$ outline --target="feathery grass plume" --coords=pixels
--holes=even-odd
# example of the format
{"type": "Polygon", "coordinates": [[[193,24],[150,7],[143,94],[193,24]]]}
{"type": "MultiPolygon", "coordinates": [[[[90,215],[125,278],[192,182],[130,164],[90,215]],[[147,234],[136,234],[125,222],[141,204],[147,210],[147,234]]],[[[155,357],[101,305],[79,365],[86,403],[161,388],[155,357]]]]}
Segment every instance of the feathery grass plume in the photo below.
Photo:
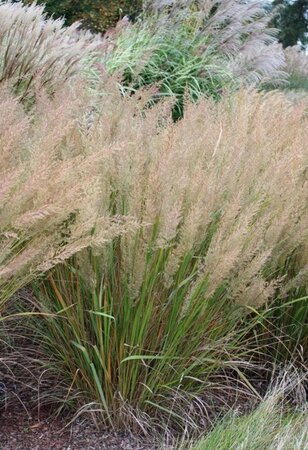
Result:
{"type": "MultiPolygon", "coordinates": [[[[277,298],[297,297],[297,290],[306,285],[308,266],[307,144],[308,121],[306,105],[292,105],[279,93],[262,94],[241,91],[233,98],[226,98],[218,103],[208,100],[186,105],[184,118],[176,123],[169,121],[168,104],[160,103],[149,109],[144,108],[148,100],[147,95],[124,97],[114,90],[104,97],[99,115],[86,133],[66,134],[65,148],[80,153],[93,151],[101,161],[97,182],[101,189],[94,202],[83,205],[85,215],[95,206],[104,217],[132,217],[140,224],[139,228],[120,235],[108,243],[80,253],[63,265],[58,265],[42,283],[36,284],[37,309],[49,317],[32,324],[45,351],[56,358],[58,366],[94,409],[102,409],[103,419],[122,424],[149,416],[157,425],[187,427],[187,411],[192,407],[189,427],[196,428],[201,407],[206,412],[202,397],[208,378],[215,371],[230,368],[240,373],[249,349],[242,346],[248,331],[260,317],[254,311],[277,298]],[[254,318],[246,321],[242,319],[249,311],[254,318]]],[[[74,176],[76,188],[91,180],[74,176]]],[[[70,181],[70,169],[66,169],[67,176],[70,181]]],[[[46,187],[53,192],[53,184],[46,187]]]]}
{"type": "Polygon", "coordinates": [[[34,90],[36,81],[52,92],[73,77],[80,69],[96,48],[99,40],[88,32],[80,31],[77,23],[67,28],[63,27],[64,21],[47,19],[43,7],[35,4],[25,6],[20,2],[0,1],[0,83],[8,81],[18,95],[26,96],[34,90]]]}
{"type": "Polygon", "coordinates": [[[219,98],[225,90],[231,90],[241,84],[260,85],[271,79],[278,83],[284,80],[286,75],[282,70],[284,63],[284,53],[280,46],[276,44],[275,31],[267,26],[270,18],[259,1],[245,2],[237,0],[229,0],[217,1],[211,0],[198,2],[194,1],[168,1],[146,2],[144,14],[133,24],[122,20],[117,27],[107,33],[101,48],[104,54],[103,62],[109,74],[119,70],[123,75],[122,85],[134,90],[146,85],[154,85],[158,89],[153,98],[157,100],[163,96],[175,95],[178,99],[174,111],[175,119],[183,115],[183,102],[185,89],[194,101],[203,95],[219,98]]]}
{"type": "Polygon", "coordinates": [[[52,100],[42,91],[36,99],[37,103],[31,114],[26,114],[18,101],[3,84],[0,88],[0,152],[1,156],[0,177],[1,181],[0,192],[0,307],[20,287],[31,280],[39,273],[68,258],[77,251],[90,245],[98,245],[129,228],[135,221],[127,217],[105,215],[98,207],[101,197],[101,180],[100,169],[103,162],[102,156],[91,147],[84,148],[82,142],[82,133],[78,131],[78,124],[82,125],[88,107],[86,91],[80,83],[75,88],[75,93],[67,89],[59,89],[52,100]]]}

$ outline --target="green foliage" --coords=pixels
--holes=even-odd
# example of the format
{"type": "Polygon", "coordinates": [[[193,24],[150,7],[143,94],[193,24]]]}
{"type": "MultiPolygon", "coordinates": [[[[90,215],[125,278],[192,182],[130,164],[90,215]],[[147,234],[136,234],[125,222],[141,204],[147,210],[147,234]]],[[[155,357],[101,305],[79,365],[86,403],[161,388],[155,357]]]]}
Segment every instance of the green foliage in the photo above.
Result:
{"type": "MultiPolygon", "coordinates": [[[[175,275],[175,281],[168,290],[163,284],[163,272],[168,260],[168,249],[147,248],[145,271],[142,275],[140,294],[137,298],[132,294],[128,277],[121,267],[121,249],[120,240],[114,240],[99,257],[90,252],[74,259],[64,266],[57,267],[44,281],[36,285],[37,309],[43,316],[33,323],[38,340],[57,367],[68,379],[68,384],[74,379],[74,388],[83,393],[83,402],[95,402],[101,410],[103,419],[115,425],[131,424],[140,416],[148,415],[152,423],[159,423],[165,417],[164,425],[194,428],[196,418],[191,410],[191,418],[186,417],[189,404],[198,398],[204,390],[204,383],[214,371],[240,367],[246,351],[241,344],[242,335],[247,332],[247,325],[240,328],[241,321],[238,309],[230,306],[223,286],[208,300],[204,299],[207,289],[207,279],[196,284],[197,270],[196,257],[189,253],[184,258],[175,275]]],[[[136,237],[135,246],[141,245],[142,233],[136,237]]],[[[210,233],[200,247],[207,246],[210,233]]],[[[200,398],[198,409],[203,404],[200,398]]],[[[144,427],[149,426],[145,420],[144,427]]]]}
{"type": "Polygon", "coordinates": [[[259,450],[263,449],[272,450],[305,450],[308,437],[308,415],[304,412],[285,412],[279,403],[279,399],[275,393],[268,398],[254,411],[248,415],[240,417],[235,416],[227,418],[215,427],[198,445],[194,446],[192,450],[211,450],[215,449],[224,450],[236,450],[240,449],[251,450],[259,450]]]}
{"type": "Polygon", "coordinates": [[[234,77],[228,66],[227,58],[218,52],[216,47],[207,36],[202,35],[199,31],[198,24],[188,20],[179,27],[173,28],[168,24],[161,26],[157,26],[157,18],[148,18],[142,19],[120,32],[111,53],[107,52],[103,61],[109,73],[122,73],[122,83],[124,90],[135,92],[143,87],[151,87],[154,92],[152,99],[153,103],[164,97],[176,98],[173,110],[174,121],[183,116],[184,98],[196,101],[202,96],[210,96],[217,100],[221,97],[224,91],[230,91],[235,88],[236,84],[234,77]]]}
{"type": "Polygon", "coordinates": [[[288,89],[293,90],[299,91],[303,90],[303,97],[304,99],[305,90],[307,93],[308,89],[308,80],[307,76],[301,76],[303,75],[296,73],[294,73],[289,76],[288,81],[288,89]]]}
{"type": "Polygon", "coordinates": [[[152,101],[156,102],[163,97],[175,97],[176,101],[173,111],[173,119],[182,118],[185,99],[195,101],[203,96],[212,97],[217,101],[224,94],[242,85],[259,85],[265,80],[272,77],[279,83],[285,77],[281,69],[284,62],[284,57],[279,46],[271,45],[276,42],[273,33],[268,27],[269,17],[261,6],[259,2],[245,3],[233,0],[217,4],[212,0],[210,2],[202,1],[196,3],[191,1],[184,3],[171,2],[168,8],[163,1],[161,6],[155,7],[158,2],[151,2],[135,23],[123,21],[113,30],[109,32],[102,45],[103,56],[100,61],[110,74],[117,73],[121,80],[123,89],[135,92],[144,86],[151,87],[153,92],[152,101]]]}
{"type": "MultiPolygon", "coordinates": [[[[136,15],[140,10],[142,6],[142,0],[68,0],[39,0],[37,3],[45,5],[46,12],[56,18],[64,17],[67,25],[69,25],[77,21],[81,21],[84,27],[97,32],[104,32],[109,28],[115,25],[120,18],[126,15],[136,15]]],[[[34,0],[25,0],[25,3],[32,3],[34,0]]]]}

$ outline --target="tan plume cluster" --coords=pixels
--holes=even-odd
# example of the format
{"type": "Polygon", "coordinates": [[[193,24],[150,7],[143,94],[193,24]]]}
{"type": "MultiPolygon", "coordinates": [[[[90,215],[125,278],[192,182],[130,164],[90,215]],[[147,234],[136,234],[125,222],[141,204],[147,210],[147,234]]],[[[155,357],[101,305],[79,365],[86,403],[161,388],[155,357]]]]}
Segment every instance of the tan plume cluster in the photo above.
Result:
{"type": "Polygon", "coordinates": [[[207,280],[209,297],[222,286],[227,286],[230,297],[242,303],[255,305],[265,302],[278,287],[294,286],[307,280],[307,161],[308,155],[306,142],[308,123],[305,104],[290,105],[280,93],[262,94],[243,91],[217,104],[209,100],[200,101],[197,105],[187,105],[184,118],[175,124],[170,121],[170,105],[162,103],[146,110],[147,94],[124,98],[109,81],[89,127],[83,126],[87,110],[80,98],[81,87],[75,90],[78,94],[63,97],[61,91],[52,101],[42,94],[31,118],[25,115],[20,106],[5,89],[1,91],[1,110],[7,112],[0,118],[1,154],[2,158],[0,210],[1,248],[0,274],[3,281],[20,272],[45,270],[64,260],[85,247],[92,246],[104,253],[104,244],[121,234],[121,269],[130,281],[131,290],[137,294],[145,272],[146,254],[150,249],[166,248],[168,252],[163,277],[166,290],[186,254],[195,254],[199,265],[197,283],[207,280]],[[277,270],[292,256],[296,256],[297,278],[281,277],[277,270]]]}

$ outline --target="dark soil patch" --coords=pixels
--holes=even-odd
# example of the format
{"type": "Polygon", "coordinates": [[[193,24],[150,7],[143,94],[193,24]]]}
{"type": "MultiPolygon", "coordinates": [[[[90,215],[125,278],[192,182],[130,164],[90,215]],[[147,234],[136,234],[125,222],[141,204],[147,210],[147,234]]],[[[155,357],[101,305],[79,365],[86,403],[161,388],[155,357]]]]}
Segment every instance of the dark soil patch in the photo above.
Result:
{"type": "Polygon", "coordinates": [[[39,422],[35,415],[28,415],[21,405],[18,407],[16,406],[0,413],[0,449],[5,450],[106,450],[153,450],[156,446],[140,442],[137,438],[116,432],[107,430],[99,431],[90,423],[85,421],[77,421],[65,428],[67,422],[62,419],[48,419],[48,417],[42,418],[39,422]]]}
{"type": "MultiPolygon", "coordinates": [[[[34,396],[36,391],[23,383],[14,382],[2,375],[0,385],[0,450],[149,450],[174,449],[174,445],[165,444],[173,440],[172,436],[159,436],[153,429],[153,438],[107,429],[98,429],[90,416],[83,416],[73,421],[71,413],[62,414],[58,417],[53,417],[51,408],[43,407],[38,412],[38,403],[34,396]]],[[[239,414],[247,413],[253,408],[257,400],[249,396],[246,391],[237,384],[234,377],[229,377],[229,383],[224,382],[225,390],[219,388],[219,393],[207,392],[205,400],[208,406],[207,414],[203,417],[200,410],[200,429],[205,430],[211,427],[217,417],[221,417],[232,408],[236,408],[239,414]]],[[[160,429],[160,433],[164,434],[163,429],[160,429]]]]}
{"type": "Polygon", "coordinates": [[[37,407],[32,407],[35,403],[31,397],[31,391],[22,389],[9,383],[0,383],[0,450],[123,450],[154,450],[158,447],[149,440],[145,441],[142,437],[122,432],[105,429],[98,429],[90,418],[80,417],[73,421],[71,415],[64,414],[60,417],[52,417],[50,409],[42,408],[39,412],[37,407]]]}

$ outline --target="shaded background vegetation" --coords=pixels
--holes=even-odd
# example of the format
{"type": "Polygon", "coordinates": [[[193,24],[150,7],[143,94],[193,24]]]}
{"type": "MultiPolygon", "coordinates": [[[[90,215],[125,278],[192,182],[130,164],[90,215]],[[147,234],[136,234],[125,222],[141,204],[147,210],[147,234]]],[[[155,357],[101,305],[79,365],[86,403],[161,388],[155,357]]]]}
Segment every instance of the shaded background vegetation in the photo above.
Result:
{"type": "MultiPolygon", "coordinates": [[[[64,16],[68,25],[76,21],[82,21],[83,25],[93,31],[104,32],[115,24],[119,19],[127,15],[131,18],[135,18],[142,10],[142,0],[42,0],[38,0],[37,3],[46,5],[46,12],[56,18],[64,16]]],[[[275,0],[267,7],[270,9],[277,8],[277,13],[273,21],[273,25],[279,29],[279,40],[284,47],[296,45],[300,41],[303,45],[307,45],[308,41],[308,0],[275,0]]],[[[33,0],[25,0],[24,3],[33,3],[33,0]]]]}
{"type": "MultiPolygon", "coordinates": [[[[76,21],[81,21],[85,27],[97,32],[104,32],[111,27],[121,18],[126,15],[133,17],[141,11],[142,4],[142,0],[65,0],[38,0],[37,4],[45,4],[47,13],[55,18],[61,17],[65,17],[67,26],[76,21]]],[[[25,4],[33,3],[33,0],[24,0],[25,4]]]]}
{"type": "Polygon", "coordinates": [[[279,40],[283,45],[285,47],[297,45],[299,41],[304,48],[308,43],[308,0],[298,0],[294,1],[286,0],[275,0],[272,5],[278,9],[273,21],[273,25],[279,30],[279,40]]]}

